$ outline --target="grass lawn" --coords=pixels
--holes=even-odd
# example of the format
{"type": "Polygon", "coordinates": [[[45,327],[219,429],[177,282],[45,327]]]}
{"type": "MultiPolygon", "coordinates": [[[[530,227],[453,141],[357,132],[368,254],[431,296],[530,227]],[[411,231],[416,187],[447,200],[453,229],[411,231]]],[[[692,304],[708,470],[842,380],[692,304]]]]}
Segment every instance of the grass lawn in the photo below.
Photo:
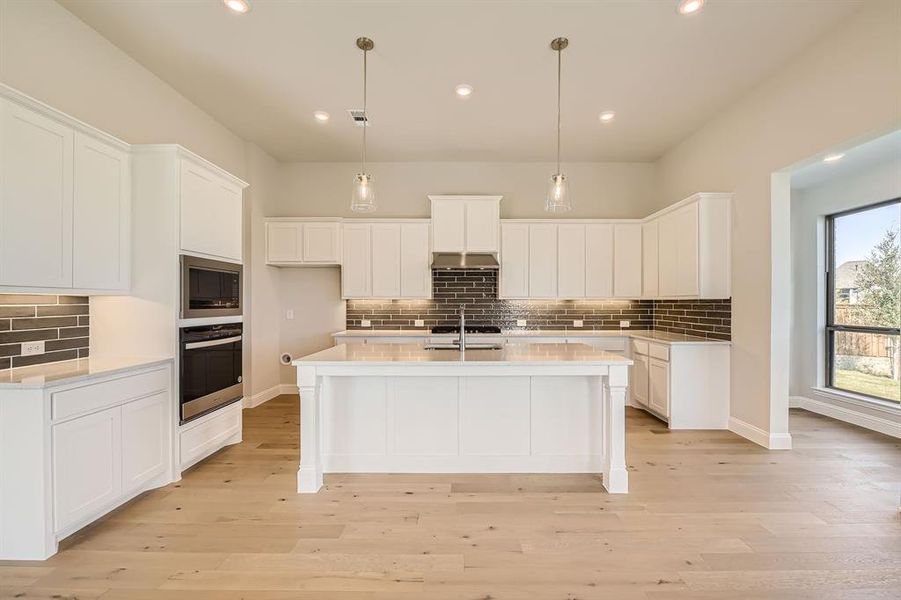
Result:
{"type": "Polygon", "coordinates": [[[850,391],[866,394],[897,402],[901,401],[901,384],[897,381],[887,378],[849,370],[836,370],[834,383],[835,387],[850,391]]]}

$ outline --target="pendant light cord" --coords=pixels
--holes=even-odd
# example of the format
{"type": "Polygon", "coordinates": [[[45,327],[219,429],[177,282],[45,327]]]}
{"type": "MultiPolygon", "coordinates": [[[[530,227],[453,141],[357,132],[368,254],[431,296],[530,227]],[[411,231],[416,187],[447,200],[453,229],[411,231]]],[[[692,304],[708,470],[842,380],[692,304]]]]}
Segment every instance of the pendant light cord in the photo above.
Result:
{"type": "Polygon", "coordinates": [[[367,98],[367,60],[368,50],[364,49],[363,72],[363,115],[364,119],[363,124],[361,162],[361,173],[365,174],[366,154],[366,131],[368,127],[367,98]]]}
{"type": "Polygon", "coordinates": [[[557,167],[556,172],[559,176],[561,169],[560,170],[561,135],[561,90],[562,48],[558,48],[557,52],[558,56],[558,71],[557,94],[557,167]]]}

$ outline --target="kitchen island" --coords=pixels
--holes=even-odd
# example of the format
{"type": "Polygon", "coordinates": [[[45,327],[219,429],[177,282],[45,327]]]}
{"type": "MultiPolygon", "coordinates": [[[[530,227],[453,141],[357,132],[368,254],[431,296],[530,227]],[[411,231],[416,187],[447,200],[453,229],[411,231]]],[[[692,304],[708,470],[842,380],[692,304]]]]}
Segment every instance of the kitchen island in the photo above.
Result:
{"type": "Polygon", "coordinates": [[[298,476],[298,493],[316,493],[323,485],[323,473],[601,473],[603,486],[611,493],[627,493],[628,481],[624,453],[624,408],[631,360],[584,344],[508,344],[499,349],[468,350],[428,349],[421,343],[396,344],[341,344],[294,361],[301,400],[301,452],[298,476]]]}

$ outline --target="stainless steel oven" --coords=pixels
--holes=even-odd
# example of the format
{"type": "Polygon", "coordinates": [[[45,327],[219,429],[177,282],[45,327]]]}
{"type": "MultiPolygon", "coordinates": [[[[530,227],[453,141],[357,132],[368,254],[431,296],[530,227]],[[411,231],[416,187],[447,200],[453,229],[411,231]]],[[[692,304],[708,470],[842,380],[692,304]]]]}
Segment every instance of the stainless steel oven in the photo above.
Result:
{"type": "Polygon", "coordinates": [[[182,318],[237,316],[242,315],[242,265],[184,255],[181,258],[182,281],[181,286],[182,305],[181,310],[182,318]]]}
{"type": "Polygon", "coordinates": [[[242,323],[189,327],[180,329],[180,410],[181,422],[185,423],[240,399],[243,395],[242,372],[242,323]]]}

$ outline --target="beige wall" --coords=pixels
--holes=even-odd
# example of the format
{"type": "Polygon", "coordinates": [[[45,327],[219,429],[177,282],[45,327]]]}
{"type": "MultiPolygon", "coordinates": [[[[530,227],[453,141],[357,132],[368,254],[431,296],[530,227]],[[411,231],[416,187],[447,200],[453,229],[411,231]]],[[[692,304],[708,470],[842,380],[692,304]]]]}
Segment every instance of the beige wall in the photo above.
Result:
{"type": "Polygon", "coordinates": [[[828,149],[895,128],[901,117],[901,3],[889,0],[870,3],[718,117],[660,159],[660,207],[696,191],[730,191],[735,193],[733,236],[733,343],[732,416],[764,430],[778,433],[783,424],[788,391],[788,302],[789,298],[788,195],[781,192],[775,219],[771,221],[771,174],[828,149]],[[771,259],[775,255],[776,287],[771,287],[771,259]],[[786,235],[771,240],[771,223],[786,235]],[[774,338],[770,331],[771,318],[779,327],[774,338]],[[770,315],[773,303],[779,314],[770,315]],[[778,374],[771,382],[771,369],[778,374]],[[775,240],[777,251],[770,252],[775,240]]]}
{"type": "MultiPolygon", "coordinates": [[[[543,209],[548,181],[556,166],[551,163],[500,163],[419,162],[415,163],[373,163],[366,168],[373,174],[376,187],[379,217],[428,217],[430,212],[427,194],[499,194],[504,196],[501,206],[501,217],[506,218],[546,217],[543,209]]],[[[564,163],[564,171],[570,179],[575,209],[567,217],[644,217],[651,213],[658,202],[655,164],[651,163],[564,163]]],[[[349,209],[354,174],[359,171],[359,163],[295,163],[284,165],[282,203],[271,216],[354,216],[349,209]]]]}

